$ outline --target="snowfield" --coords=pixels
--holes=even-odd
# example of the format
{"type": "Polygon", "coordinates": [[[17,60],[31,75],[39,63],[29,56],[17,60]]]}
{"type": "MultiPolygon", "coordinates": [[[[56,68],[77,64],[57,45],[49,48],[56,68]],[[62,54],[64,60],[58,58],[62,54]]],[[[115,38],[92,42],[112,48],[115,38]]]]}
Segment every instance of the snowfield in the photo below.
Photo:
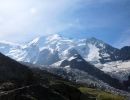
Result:
{"type": "Polygon", "coordinates": [[[130,74],[130,60],[126,61],[116,61],[110,62],[103,64],[99,63],[94,65],[96,66],[96,67],[107,73],[113,77],[115,77],[121,80],[121,81],[126,80],[127,80],[127,78],[130,74]]]}

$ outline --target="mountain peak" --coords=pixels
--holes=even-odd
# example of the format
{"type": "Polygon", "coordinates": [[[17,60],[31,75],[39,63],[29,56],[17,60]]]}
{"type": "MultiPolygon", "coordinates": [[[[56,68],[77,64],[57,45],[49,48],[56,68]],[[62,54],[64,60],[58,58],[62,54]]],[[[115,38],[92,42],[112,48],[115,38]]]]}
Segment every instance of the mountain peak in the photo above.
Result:
{"type": "Polygon", "coordinates": [[[62,38],[62,36],[58,34],[51,34],[47,36],[47,40],[51,41],[55,40],[58,40],[62,38]]]}
{"type": "Polygon", "coordinates": [[[34,39],[28,44],[37,43],[39,41],[40,37],[38,37],[34,39]]]}
{"type": "Polygon", "coordinates": [[[57,33],[58,34],[50,34],[50,36],[57,37],[63,37],[61,35],[57,33]]]}
{"type": "Polygon", "coordinates": [[[87,41],[87,42],[96,43],[103,43],[104,45],[104,42],[103,41],[98,39],[94,37],[90,37],[92,38],[88,38],[87,41]]]}

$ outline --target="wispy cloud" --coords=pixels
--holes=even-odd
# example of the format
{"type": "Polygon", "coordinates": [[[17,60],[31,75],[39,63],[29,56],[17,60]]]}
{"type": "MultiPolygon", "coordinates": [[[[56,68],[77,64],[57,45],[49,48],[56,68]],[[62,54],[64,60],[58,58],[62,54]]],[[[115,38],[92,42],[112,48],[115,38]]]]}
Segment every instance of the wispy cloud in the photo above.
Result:
{"type": "MultiPolygon", "coordinates": [[[[94,0],[57,0],[54,1],[50,0],[36,0],[38,1],[32,0],[0,0],[0,33],[4,35],[6,34],[21,33],[23,34],[29,32],[36,32],[32,30],[35,28],[36,29],[37,27],[35,26],[43,27],[43,32],[45,32],[47,27],[47,29],[51,26],[55,27],[56,26],[52,24],[59,23],[56,21],[60,21],[58,19],[61,19],[65,12],[67,15],[67,11],[69,14],[69,10],[77,9],[78,5],[85,3],[88,4],[94,3],[105,2],[112,1],[110,0],[99,0],[98,2],[94,0]]],[[[62,21],[59,22],[63,23],[62,22],[62,21]]],[[[37,29],[36,31],[38,31],[37,29]]]]}
{"type": "Polygon", "coordinates": [[[120,47],[126,46],[130,46],[130,28],[126,30],[121,34],[121,35],[119,39],[116,41],[114,45],[117,47],[122,48],[120,47]]]}
{"type": "MultiPolygon", "coordinates": [[[[59,21],[60,19],[66,10],[71,9],[69,8],[76,4],[77,0],[73,0],[72,4],[69,0],[54,0],[56,1],[48,0],[36,0],[38,1],[32,0],[0,0],[0,37],[2,37],[10,35],[21,34],[25,35],[31,33],[37,33],[42,31],[45,35],[45,33],[53,30],[54,31],[58,31],[57,27],[58,29],[58,26],[60,30],[64,28],[66,23],[64,25],[61,20],[59,23],[59,21]],[[63,25],[63,28],[60,27],[63,25]]],[[[66,27],[68,27],[67,25],[66,27]]]]}

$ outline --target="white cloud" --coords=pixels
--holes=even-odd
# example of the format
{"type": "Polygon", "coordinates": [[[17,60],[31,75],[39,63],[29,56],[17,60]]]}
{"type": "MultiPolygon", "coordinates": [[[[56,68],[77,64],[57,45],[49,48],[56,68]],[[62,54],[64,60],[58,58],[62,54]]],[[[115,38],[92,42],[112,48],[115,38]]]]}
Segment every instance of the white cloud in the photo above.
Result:
{"type": "Polygon", "coordinates": [[[130,46],[130,29],[125,30],[121,35],[120,38],[116,41],[114,45],[117,47],[122,48],[120,47],[126,46],[130,46]]]}
{"type": "Polygon", "coordinates": [[[54,0],[56,1],[48,0],[10,0],[0,0],[0,39],[4,39],[5,37],[11,40],[10,36],[12,35],[16,35],[17,34],[21,36],[22,35],[26,36],[28,34],[33,33],[37,34],[35,33],[41,32],[45,34],[49,29],[49,31],[54,30],[54,32],[62,29],[69,26],[65,26],[66,23],[63,24],[61,19],[60,21],[60,19],[64,13],[65,12],[69,9],[73,9],[78,0],[71,0],[73,1],[67,0],[54,0]]]}

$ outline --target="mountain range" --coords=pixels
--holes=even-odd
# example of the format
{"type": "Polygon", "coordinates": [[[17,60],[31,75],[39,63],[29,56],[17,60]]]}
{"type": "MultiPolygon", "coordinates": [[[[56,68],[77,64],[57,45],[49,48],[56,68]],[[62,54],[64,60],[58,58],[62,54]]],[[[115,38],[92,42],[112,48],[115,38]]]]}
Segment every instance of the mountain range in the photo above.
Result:
{"type": "Polygon", "coordinates": [[[80,55],[85,61],[90,63],[96,67],[97,68],[103,71],[111,76],[120,80],[121,81],[126,80],[129,75],[130,69],[130,47],[128,46],[124,47],[120,49],[113,47],[110,45],[104,42],[93,37],[91,38],[79,39],[67,38],[62,36],[58,34],[52,34],[46,36],[38,37],[30,41],[25,44],[18,44],[6,42],[0,42],[0,52],[18,61],[26,62],[35,64],[40,65],[45,65],[47,66],[59,64],[59,62],[61,62],[67,59],[70,59],[74,57],[76,53],[77,54],[80,55]]]}
{"type": "MultiPolygon", "coordinates": [[[[74,82],[69,81],[58,76],[47,72],[48,71],[42,70],[41,70],[38,68],[30,67],[20,63],[0,53],[0,100],[94,100],[99,99],[101,100],[105,98],[106,99],[113,99],[114,97],[114,100],[125,100],[125,99],[122,94],[122,96],[120,96],[115,90],[116,95],[111,93],[106,92],[102,90],[99,90],[91,86],[92,87],[88,87],[86,83],[86,85],[80,84],[78,84],[74,82]],[[92,92],[89,91],[94,91],[92,92]]],[[[125,95],[128,93],[126,92],[120,92],[120,93],[126,93],[125,95]]]]}
{"type": "MultiPolygon", "coordinates": [[[[78,39],[68,38],[61,36],[58,34],[53,34],[46,36],[38,37],[30,41],[25,44],[19,44],[2,41],[0,41],[0,52],[4,54],[0,54],[0,78],[1,82],[7,82],[15,84],[17,84],[17,88],[21,86],[25,86],[25,91],[28,86],[29,85],[29,91],[32,91],[32,88],[36,87],[32,85],[33,83],[36,84],[38,82],[46,85],[48,78],[46,77],[55,77],[54,79],[62,80],[59,76],[67,80],[80,84],[85,84],[90,86],[95,87],[111,92],[115,93],[115,92],[122,95],[127,93],[121,90],[129,91],[130,81],[129,76],[130,78],[130,47],[126,46],[120,49],[112,47],[112,46],[100,40],[93,37],[92,38],[78,39]],[[30,84],[31,82],[31,87],[29,84],[30,84]]],[[[39,84],[38,83],[38,88],[40,87],[44,89],[46,87],[44,87],[39,84]]],[[[34,93],[36,91],[34,90],[33,90],[34,93]]],[[[52,80],[49,79],[51,82],[52,80]]],[[[50,93],[50,90],[46,90],[49,91],[50,93]]]]}

